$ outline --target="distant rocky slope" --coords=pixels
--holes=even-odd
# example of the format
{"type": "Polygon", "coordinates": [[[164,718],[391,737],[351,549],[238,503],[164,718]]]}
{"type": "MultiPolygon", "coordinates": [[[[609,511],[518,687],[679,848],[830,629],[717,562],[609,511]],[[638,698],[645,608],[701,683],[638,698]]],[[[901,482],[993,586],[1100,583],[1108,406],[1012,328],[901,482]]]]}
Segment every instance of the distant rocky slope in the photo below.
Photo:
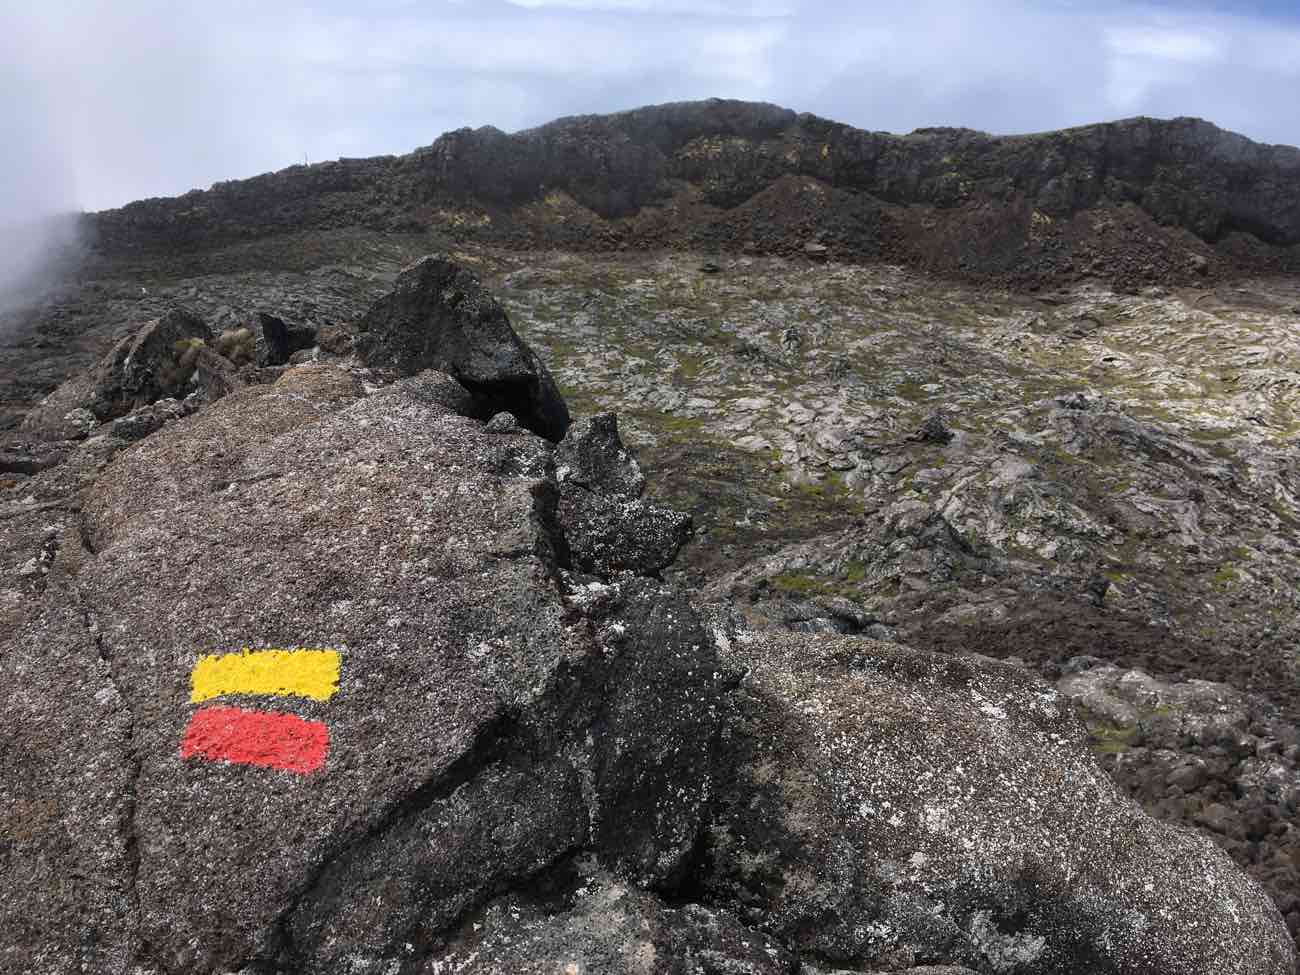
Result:
{"type": "MultiPolygon", "coordinates": [[[[178,309],[141,325],[24,419],[25,450],[5,456],[14,476],[0,513],[0,789],[6,883],[0,886],[0,967],[15,972],[433,975],[510,972],[675,975],[823,975],[845,971],[967,975],[1292,975],[1296,955],[1282,915],[1263,889],[1202,834],[1158,822],[1123,795],[1096,761],[1069,694],[1013,663],[764,623],[744,601],[707,600],[664,577],[692,522],[646,494],[646,480],[609,413],[571,420],[555,381],[474,274],[441,255],[412,264],[353,326],[282,362],[289,325],[264,312],[261,330],[214,334],[200,315],[178,309]]],[[[1124,690],[1094,680],[1085,690],[1123,706],[1124,690]]]]}
{"type": "Polygon", "coordinates": [[[903,136],[868,131],[765,104],[713,100],[649,107],[611,115],[568,118],[512,135],[489,127],[454,131],[409,155],[324,163],[222,184],[169,200],[147,200],[87,218],[101,253],[113,257],[192,250],[291,232],[362,227],[385,231],[442,233],[457,240],[532,248],[710,247],[773,254],[810,253],[844,259],[889,260],[950,274],[1023,283],[1090,276],[1123,283],[1163,281],[1236,271],[1300,267],[1300,198],[1293,189],[1300,174],[1300,149],[1261,145],[1197,119],[1136,119],[1033,135],[998,137],[963,129],[925,129],[903,136]]]}

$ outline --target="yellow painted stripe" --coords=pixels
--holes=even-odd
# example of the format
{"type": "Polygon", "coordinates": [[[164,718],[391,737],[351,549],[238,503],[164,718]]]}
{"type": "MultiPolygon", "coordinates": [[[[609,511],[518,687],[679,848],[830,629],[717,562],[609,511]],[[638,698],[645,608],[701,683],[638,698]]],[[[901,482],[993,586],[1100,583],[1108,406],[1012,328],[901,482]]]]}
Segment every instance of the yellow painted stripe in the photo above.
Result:
{"type": "Polygon", "coordinates": [[[337,651],[316,649],[267,649],[201,657],[193,669],[191,702],[199,702],[227,694],[267,695],[304,697],[324,701],[337,693],[340,673],[340,655],[337,651]]]}

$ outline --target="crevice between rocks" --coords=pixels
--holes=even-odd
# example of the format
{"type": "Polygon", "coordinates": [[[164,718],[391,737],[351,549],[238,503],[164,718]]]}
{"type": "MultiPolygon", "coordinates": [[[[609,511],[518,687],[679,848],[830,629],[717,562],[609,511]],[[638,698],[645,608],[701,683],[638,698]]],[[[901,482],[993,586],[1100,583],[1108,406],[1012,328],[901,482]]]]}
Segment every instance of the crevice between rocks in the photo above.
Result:
{"type": "Polygon", "coordinates": [[[484,420],[499,412],[507,412],[513,415],[521,426],[553,444],[558,444],[563,438],[569,424],[569,415],[546,416],[544,412],[545,395],[540,382],[536,377],[490,381],[475,380],[466,376],[452,364],[446,369],[470,394],[476,410],[484,420]]]}
{"type": "MultiPolygon", "coordinates": [[[[83,624],[94,646],[105,675],[121,703],[121,707],[127,718],[125,757],[128,765],[128,776],[124,796],[125,803],[120,830],[123,844],[123,854],[127,872],[127,894],[135,914],[135,945],[132,954],[132,965],[138,965],[150,954],[150,945],[142,939],[143,912],[139,890],[139,877],[141,864],[137,818],[139,799],[139,782],[142,775],[142,763],[137,746],[138,730],[136,715],[129,696],[125,692],[111,648],[105,639],[93,610],[85,604],[83,595],[78,593],[76,598],[83,624]]],[[[82,495],[76,495],[78,503],[73,510],[79,515],[75,521],[79,543],[89,556],[94,557],[99,551],[92,538],[87,520],[80,503],[82,495]]]]}
{"type": "MultiPolygon", "coordinates": [[[[149,946],[142,938],[143,914],[139,890],[140,858],[137,818],[140,779],[142,774],[142,764],[136,744],[138,733],[136,717],[129,698],[125,693],[114,662],[114,656],[103,636],[92,610],[82,604],[80,608],[83,624],[95,647],[98,658],[127,718],[127,739],[125,756],[129,772],[124,794],[125,804],[120,828],[123,844],[123,855],[127,871],[128,896],[134,909],[136,942],[132,957],[133,965],[138,965],[149,953],[149,946]]],[[[95,554],[84,538],[85,530],[84,519],[79,519],[79,527],[88,551],[95,554]]]]}
{"type": "Polygon", "coordinates": [[[713,854],[708,816],[697,831],[688,854],[676,874],[663,886],[653,891],[667,907],[682,908],[692,905],[714,906],[708,893],[705,881],[709,874],[713,854]]]}

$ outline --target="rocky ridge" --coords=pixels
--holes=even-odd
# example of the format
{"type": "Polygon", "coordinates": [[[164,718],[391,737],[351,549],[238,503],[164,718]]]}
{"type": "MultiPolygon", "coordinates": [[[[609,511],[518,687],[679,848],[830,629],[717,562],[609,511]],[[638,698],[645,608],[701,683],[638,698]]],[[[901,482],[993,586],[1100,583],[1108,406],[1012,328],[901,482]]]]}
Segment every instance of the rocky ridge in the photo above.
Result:
{"type": "Polygon", "coordinates": [[[98,424],[32,453],[55,459],[30,475],[4,509],[2,792],[10,882],[0,894],[3,964],[14,971],[195,972],[810,972],[835,970],[1021,972],[1292,972],[1295,952],[1276,907],[1226,855],[1197,833],[1160,824],[1122,796],[1097,764],[1066,696],[1015,664],[772,628],[723,603],[704,604],[664,576],[690,523],[644,494],[645,480],[611,416],[592,416],[536,436],[556,404],[512,393],[521,343],[476,279],[441,256],[408,267],[357,335],[425,333],[426,361],[391,362],[386,341],[305,365],[193,371],[174,399],[91,410],[117,378],[169,369],[190,340],[148,344],[159,323],[140,327],[129,364],[114,351],[28,416],[24,436],[63,433],[50,409],[87,410],[98,424]],[[203,689],[198,670],[298,646],[338,660],[332,686],[316,695],[284,686],[203,689]],[[314,731],[318,750],[282,755],[265,738],[229,739],[250,722],[314,731]],[[494,363],[469,386],[428,365],[464,362],[471,351],[494,363]],[[158,428],[128,441],[120,424],[147,410],[158,428]],[[407,298],[419,316],[385,314],[407,298]]]}
{"type": "Polygon", "coordinates": [[[142,254],[175,255],[288,233],[359,227],[392,232],[434,232],[451,240],[528,248],[706,247],[857,260],[889,260],[946,273],[1027,283],[1093,277],[1122,282],[1190,279],[1246,269],[1295,268],[1300,234],[1300,207],[1291,188],[1300,170],[1300,149],[1261,145],[1197,119],[1134,119],[1035,135],[999,136],[963,129],[925,129],[903,136],[871,132],[768,104],[713,100],[642,108],[610,115],[567,118],[511,135],[490,127],[457,130],[406,156],[340,160],[222,184],[171,200],[148,200],[88,217],[87,230],[104,256],[126,260],[142,254]]]}

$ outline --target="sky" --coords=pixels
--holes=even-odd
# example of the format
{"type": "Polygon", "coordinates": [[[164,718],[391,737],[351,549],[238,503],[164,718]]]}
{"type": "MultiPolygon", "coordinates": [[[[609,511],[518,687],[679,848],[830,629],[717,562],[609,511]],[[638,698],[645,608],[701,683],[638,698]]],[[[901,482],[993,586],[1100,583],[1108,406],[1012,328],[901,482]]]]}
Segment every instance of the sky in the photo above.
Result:
{"type": "Polygon", "coordinates": [[[768,101],[869,129],[902,132],[929,125],[962,125],[998,133],[1029,132],[1136,115],[1196,115],[1265,142],[1300,143],[1300,21],[1295,0],[1205,3],[1018,0],[374,0],[345,2],[138,0],[0,0],[0,225],[21,223],[55,210],[101,209],[310,161],[411,151],[453,128],[491,124],[511,132],[569,114],[613,111],[659,102],[719,96],[768,101]]]}

